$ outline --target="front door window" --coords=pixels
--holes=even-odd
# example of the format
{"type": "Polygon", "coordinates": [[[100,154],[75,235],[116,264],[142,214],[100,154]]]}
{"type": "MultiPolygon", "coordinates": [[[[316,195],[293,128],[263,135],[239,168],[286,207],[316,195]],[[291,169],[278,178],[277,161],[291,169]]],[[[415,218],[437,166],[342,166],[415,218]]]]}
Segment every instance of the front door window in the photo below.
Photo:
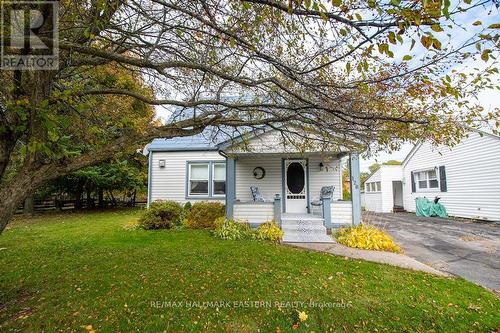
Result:
{"type": "Polygon", "coordinates": [[[305,195],[305,174],[303,165],[299,162],[293,162],[288,165],[287,172],[287,184],[288,194],[295,195],[305,195]]]}
{"type": "Polygon", "coordinates": [[[307,182],[306,171],[307,165],[305,160],[287,160],[285,166],[285,197],[286,203],[285,205],[287,213],[307,213],[307,182]]]}

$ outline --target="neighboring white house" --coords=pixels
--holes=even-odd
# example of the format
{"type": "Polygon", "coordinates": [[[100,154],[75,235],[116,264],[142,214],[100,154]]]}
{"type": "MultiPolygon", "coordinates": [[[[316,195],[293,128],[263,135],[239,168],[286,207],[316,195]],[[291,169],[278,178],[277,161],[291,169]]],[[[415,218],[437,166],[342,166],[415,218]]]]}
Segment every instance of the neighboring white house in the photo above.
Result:
{"type": "Polygon", "coordinates": [[[403,208],[403,187],[402,183],[403,173],[401,165],[380,165],[382,166],[365,181],[364,192],[364,206],[366,210],[377,212],[392,212],[396,206],[396,208],[403,208]]]}
{"type": "Polygon", "coordinates": [[[170,139],[156,139],[146,146],[145,153],[149,155],[148,204],[157,200],[173,200],[183,203],[189,201],[193,203],[202,200],[225,202],[227,217],[247,221],[253,225],[257,225],[266,221],[274,220],[281,224],[285,232],[285,240],[306,241],[331,241],[331,237],[326,237],[327,229],[337,226],[359,223],[361,214],[359,176],[359,154],[345,151],[325,151],[310,145],[308,151],[302,151],[283,142],[283,138],[279,131],[271,129],[261,129],[235,139],[217,141],[202,134],[190,137],[170,139]],[[341,160],[344,156],[350,156],[353,201],[342,201],[341,160]],[[324,199],[321,206],[314,207],[311,203],[318,200],[321,188],[327,186],[334,186],[333,197],[324,199]],[[257,187],[264,200],[256,200],[249,187],[257,187]],[[316,233],[321,233],[323,237],[308,237],[316,233]]]}
{"type": "Polygon", "coordinates": [[[500,221],[500,137],[488,133],[473,131],[458,144],[452,148],[444,146],[435,147],[426,142],[420,142],[412,149],[401,165],[401,171],[396,171],[397,167],[383,166],[378,176],[376,172],[365,182],[365,209],[380,212],[390,212],[399,202],[391,202],[391,198],[400,198],[394,185],[398,180],[402,182],[403,206],[406,211],[415,212],[415,197],[426,197],[431,200],[438,196],[450,216],[489,220],[500,221]],[[392,188],[388,182],[390,178],[393,183],[392,188]],[[394,175],[403,173],[399,179],[394,175]],[[380,181],[380,191],[378,191],[378,181],[380,181]]]}

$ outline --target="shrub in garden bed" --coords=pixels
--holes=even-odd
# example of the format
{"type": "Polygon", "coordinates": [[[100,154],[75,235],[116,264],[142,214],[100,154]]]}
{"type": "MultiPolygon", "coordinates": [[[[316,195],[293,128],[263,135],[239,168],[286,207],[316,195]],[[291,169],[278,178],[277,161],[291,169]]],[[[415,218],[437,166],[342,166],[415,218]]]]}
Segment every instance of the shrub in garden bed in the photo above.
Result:
{"type": "Polygon", "coordinates": [[[176,225],[180,224],[180,220],[183,210],[182,206],[178,202],[172,201],[154,201],[150,206],[140,217],[138,223],[141,228],[149,230],[156,229],[169,229],[176,225]]]}
{"type": "Polygon", "coordinates": [[[339,243],[350,247],[362,249],[385,251],[398,253],[402,252],[400,248],[387,233],[370,225],[359,225],[359,226],[344,228],[340,228],[335,235],[336,239],[339,243]]]}
{"type": "Polygon", "coordinates": [[[184,220],[184,224],[187,228],[194,229],[214,229],[216,219],[225,216],[225,206],[218,202],[209,202],[203,201],[194,203],[188,211],[184,220]]]}
{"type": "Polygon", "coordinates": [[[214,235],[222,239],[237,240],[242,239],[246,239],[269,240],[275,242],[279,242],[282,238],[283,232],[276,223],[271,221],[262,224],[256,229],[252,229],[248,223],[243,221],[227,220],[222,216],[215,221],[215,226],[214,235]]]}
{"type": "Polygon", "coordinates": [[[180,219],[180,225],[184,226],[185,224],[186,217],[189,212],[190,211],[192,206],[191,202],[187,201],[183,206],[183,208],[180,219]]]}
{"type": "Polygon", "coordinates": [[[248,223],[235,221],[236,220],[227,220],[223,216],[215,220],[215,229],[213,233],[216,237],[223,239],[233,240],[248,239],[252,238],[253,231],[248,223]]]}
{"type": "Polygon", "coordinates": [[[255,235],[257,239],[262,240],[267,240],[275,242],[280,242],[283,236],[283,232],[275,222],[271,221],[261,224],[257,229],[255,235]]]}

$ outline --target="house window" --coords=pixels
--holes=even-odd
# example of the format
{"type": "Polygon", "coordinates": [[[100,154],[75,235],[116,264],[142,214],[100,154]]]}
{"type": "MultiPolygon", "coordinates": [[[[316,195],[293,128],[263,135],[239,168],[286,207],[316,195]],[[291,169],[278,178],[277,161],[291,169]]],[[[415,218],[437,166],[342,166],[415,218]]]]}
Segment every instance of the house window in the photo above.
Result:
{"type": "Polygon", "coordinates": [[[431,169],[423,171],[415,172],[415,180],[417,187],[418,190],[438,189],[439,187],[439,181],[438,181],[436,169],[431,169]]]}
{"type": "Polygon", "coordinates": [[[214,162],[209,161],[205,162],[188,162],[187,178],[187,197],[202,197],[206,198],[217,197],[225,196],[226,178],[226,164],[222,162],[214,162]]]}
{"type": "Polygon", "coordinates": [[[378,192],[382,191],[382,184],[379,182],[373,182],[369,183],[365,183],[365,188],[366,192],[378,192]]]}
{"type": "Polygon", "coordinates": [[[209,192],[208,186],[209,184],[209,163],[193,163],[189,165],[189,189],[188,194],[194,196],[199,195],[203,195],[208,196],[209,192]]]}
{"type": "Polygon", "coordinates": [[[225,163],[213,163],[212,166],[213,166],[212,181],[212,195],[215,196],[225,195],[226,179],[226,167],[225,163]]]}
{"type": "Polygon", "coordinates": [[[366,192],[380,192],[381,190],[381,182],[369,182],[371,183],[366,183],[365,186],[366,192]]]}

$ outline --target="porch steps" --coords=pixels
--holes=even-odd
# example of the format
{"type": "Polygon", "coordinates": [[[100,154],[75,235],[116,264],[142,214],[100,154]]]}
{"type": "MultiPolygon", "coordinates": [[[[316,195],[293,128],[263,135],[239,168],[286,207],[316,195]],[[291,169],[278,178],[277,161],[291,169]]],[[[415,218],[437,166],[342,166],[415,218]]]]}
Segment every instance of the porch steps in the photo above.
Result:
{"type": "Polygon", "coordinates": [[[395,213],[400,212],[406,212],[404,208],[405,207],[398,206],[394,206],[393,208],[393,212],[395,213]]]}
{"type": "Polygon", "coordinates": [[[281,220],[281,226],[284,233],[283,242],[298,243],[334,243],[333,239],[327,234],[327,230],[324,226],[324,219],[320,217],[309,215],[298,215],[292,216],[283,216],[281,220]]]}

